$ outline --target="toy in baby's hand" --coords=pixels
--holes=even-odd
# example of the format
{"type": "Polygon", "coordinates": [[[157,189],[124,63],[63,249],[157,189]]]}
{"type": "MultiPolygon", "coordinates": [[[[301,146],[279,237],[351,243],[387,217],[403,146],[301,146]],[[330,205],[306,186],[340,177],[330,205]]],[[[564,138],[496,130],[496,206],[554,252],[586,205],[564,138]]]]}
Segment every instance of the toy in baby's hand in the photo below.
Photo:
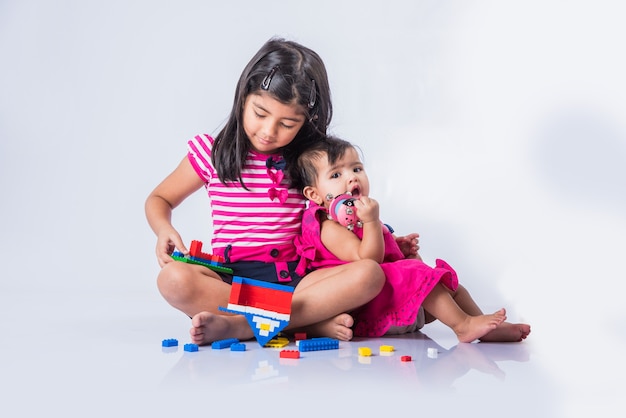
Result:
{"type": "Polygon", "coordinates": [[[355,198],[354,199],[350,193],[345,193],[334,197],[330,194],[325,197],[330,201],[328,212],[328,218],[335,221],[344,226],[349,230],[353,231],[355,227],[362,228],[362,222],[357,216],[356,208],[354,204],[355,198]]]}

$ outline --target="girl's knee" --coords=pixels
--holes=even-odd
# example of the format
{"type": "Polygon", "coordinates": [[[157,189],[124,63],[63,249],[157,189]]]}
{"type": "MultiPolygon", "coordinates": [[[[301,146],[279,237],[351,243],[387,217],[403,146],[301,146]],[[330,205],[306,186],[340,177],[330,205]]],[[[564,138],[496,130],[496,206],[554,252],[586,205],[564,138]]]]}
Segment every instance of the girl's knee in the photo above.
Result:
{"type": "Polygon", "coordinates": [[[360,260],[354,263],[358,273],[354,276],[360,281],[358,285],[362,288],[370,288],[374,294],[378,294],[384,285],[386,279],[383,271],[379,264],[372,260],[367,259],[365,260],[360,260]]]}
{"type": "Polygon", "coordinates": [[[191,273],[185,264],[176,262],[172,262],[165,265],[161,270],[157,278],[157,286],[160,292],[166,300],[183,298],[191,291],[192,283],[192,277],[191,273]]]}

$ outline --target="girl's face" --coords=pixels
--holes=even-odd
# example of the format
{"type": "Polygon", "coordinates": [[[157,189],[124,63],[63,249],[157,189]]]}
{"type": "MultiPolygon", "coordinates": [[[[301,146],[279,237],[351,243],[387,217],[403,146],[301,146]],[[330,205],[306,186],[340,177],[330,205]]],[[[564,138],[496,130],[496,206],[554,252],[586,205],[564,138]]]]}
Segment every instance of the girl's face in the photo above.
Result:
{"type": "Polygon", "coordinates": [[[358,198],[369,195],[369,181],[363,165],[355,148],[349,148],[344,155],[332,165],[330,165],[326,156],[320,158],[315,161],[316,170],[318,174],[315,186],[308,186],[304,188],[303,192],[306,198],[327,208],[330,203],[326,197],[330,195],[333,197],[347,192],[351,193],[353,197],[358,198]]]}
{"type": "Polygon", "coordinates": [[[253,149],[262,154],[271,154],[291,143],[305,122],[305,114],[300,105],[285,105],[264,92],[249,94],[244,103],[243,116],[243,127],[253,149]]]}

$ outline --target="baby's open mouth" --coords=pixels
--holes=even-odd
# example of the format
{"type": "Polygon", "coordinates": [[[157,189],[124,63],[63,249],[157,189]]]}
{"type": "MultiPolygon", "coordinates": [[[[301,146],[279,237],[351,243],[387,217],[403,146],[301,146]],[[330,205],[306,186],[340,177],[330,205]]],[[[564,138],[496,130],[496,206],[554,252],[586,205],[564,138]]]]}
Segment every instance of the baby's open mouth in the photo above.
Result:
{"type": "Polygon", "coordinates": [[[360,189],[357,187],[356,186],[353,190],[346,193],[350,194],[353,197],[357,199],[360,197],[360,189]]]}

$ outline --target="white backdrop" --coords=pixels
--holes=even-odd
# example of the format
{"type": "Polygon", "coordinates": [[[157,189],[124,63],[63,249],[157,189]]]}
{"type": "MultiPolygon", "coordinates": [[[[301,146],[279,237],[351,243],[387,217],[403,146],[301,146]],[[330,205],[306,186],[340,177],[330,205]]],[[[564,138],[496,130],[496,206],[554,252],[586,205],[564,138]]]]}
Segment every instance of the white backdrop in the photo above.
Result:
{"type": "MultiPolygon", "coordinates": [[[[327,64],[335,106],[333,132],[361,146],[372,184],[372,195],[381,201],[383,217],[399,233],[420,232],[423,257],[430,262],[439,256],[450,262],[485,309],[508,307],[511,319],[531,322],[533,340],[546,352],[546,372],[572,393],[570,409],[580,411],[586,402],[583,393],[607,402],[616,396],[622,375],[608,373],[600,387],[571,380],[573,361],[592,356],[594,361],[580,364],[576,375],[612,369],[626,342],[622,262],[624,249],[626,197],[626,59],[623,53],[625,7],[618,1],[387,1],[380,5],[354,1],[321,0],[311,3],[283,1],[20,1],[0,0],[0,236],[2,321],[15,320],[32,308],[53,313],[62,298],[77,295],[87,301],[104,293],[145,294],[154,302],[151,308],[171,312],[155,290],[157,264],[153,252],[155,240],[142,211],[147,194],[184,157],[186,140],[195,133],[216,133],[229,112],[237,78],[250,57],[270,37],[278,34],[316,49],[327,64]],[[17,306],[15,295],[50,294],[50,307],[17,306]],[[579,341],[596,338],[603,354],[596,359],[597,349],[579,341]]],[[[207,199],[200,192],[175,212],[175,223],[186,240],[210,241],[207,199]]]]}

